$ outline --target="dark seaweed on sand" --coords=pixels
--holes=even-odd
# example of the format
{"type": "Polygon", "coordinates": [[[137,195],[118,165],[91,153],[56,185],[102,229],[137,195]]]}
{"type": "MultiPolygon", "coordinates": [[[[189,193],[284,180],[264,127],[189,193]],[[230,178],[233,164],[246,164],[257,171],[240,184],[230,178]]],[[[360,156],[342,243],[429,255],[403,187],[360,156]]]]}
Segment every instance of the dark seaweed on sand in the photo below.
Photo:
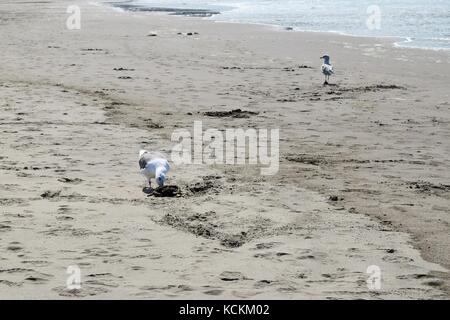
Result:
{"type": "Polygon", "coordinates": [[[234,109],[230,111],[211,111],[205,112],[203,113],[207,116],[214,117],[223,117],[242,118],[249,118],[251,114],[252,115],[256,115],[259,113],[257,112],[247,111],[239,109],[234,109]]]}
{"type": "Polygon", "coordinates": [[[160,197],[177,197],[181,196],[181,191],[179,187],[174,185],[167,185],[165,186],[159,187],[155,189],[148,188],[144,188],[143,191],[145,193],[149,195],[147,196],[160,197]]]}

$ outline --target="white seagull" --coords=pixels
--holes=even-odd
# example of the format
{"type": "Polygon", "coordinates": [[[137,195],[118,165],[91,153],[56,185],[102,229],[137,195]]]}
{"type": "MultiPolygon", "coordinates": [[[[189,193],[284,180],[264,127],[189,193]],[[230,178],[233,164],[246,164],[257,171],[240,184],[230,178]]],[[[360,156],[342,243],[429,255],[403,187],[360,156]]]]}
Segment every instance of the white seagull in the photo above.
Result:
{"type": "Polygon", "coordinates": [[[157,152],[151,152],[144,150],[140,150],[139,155],[139,161],[140,171],[148,180],[150,186],[151,188],[151,179],[155,178],[156,182],[160,187],[163,186],[166,179],[166,175],[170,169],[169,163],[166,158],[161,154],[157,152]]]}
{"type": "Polygon", "coordinates": [[[333,67],[330,63],[330,59],[329,55],[325,55],[319,58],[324,60],[324,61],[321,67],[322,73],[324,74],[325,78],[324,86],[325,84],[327,86],[330,75],[334,74],[333,67]]]}

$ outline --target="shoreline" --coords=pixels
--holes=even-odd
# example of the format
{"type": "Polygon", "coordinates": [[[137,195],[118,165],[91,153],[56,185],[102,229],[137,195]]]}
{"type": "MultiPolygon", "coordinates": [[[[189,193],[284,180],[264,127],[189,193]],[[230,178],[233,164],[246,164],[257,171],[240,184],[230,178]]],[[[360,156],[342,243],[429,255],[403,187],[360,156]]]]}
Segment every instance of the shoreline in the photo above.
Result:
{"type": "MultiPolygon", "coordinates": [[[[450,53],[450,48],[436,47],[412,46],[403,45],[405,43],[412,42],[414,38],[410,36],[379,36],[359,35],[355,35],[340,31],[325,31],[317,30],[299,29],[298,27],[286,26],[274,24],[258,22],[234,21],[217,20],[213,17],[222,13],[220,12],[207,9],[184,8],[168,7],[145,7],[145,5],[137,6],[145,8],[141,10],[130,10],[121,6],[115,6],[110,4],[113,2],[103,2],[101,5],[117,8],[119,8],[124,11],[133,12],[156,12],[165,13],[169,15],[203,19],[208,21],[212,21],[216,23],[236,24],[249,25],[259,25],[259,26],[272,28],[279,31],[312,33],[315,34],[328,34],[349,37],[378,40],[386,40],[392,39],[392,46],[397,48],[406,49],[416,49],[450,53]],[[205,14],[205,16],[196,16],[195,13],[205,14]]],[[[129,3],[133,3],[133,0],[129,0],[129,3]]],[[[119,4],[124,1],[118,0],[119,4]]],[[[430,41],[434,39],[426,39],[430,41]]]]}
{"type": "Polygon", "coordinates": [[[17,271],[3,276],[12,286],[0,288],[0,297],[40,294],[45,297],[68,297],[63,287],[66,265],[74,261],[83,262],[84,273],[92,277],[85,290],[69,297],[176,298],[380,298],[447,298],[449,285],[448,200],[448,151],[442,142],[450,138],[447,89],[449,57],[442,53],[392,49],[374,41],[337,36],[271,31],[255,26],[240,24],[226,28],[211,21],[154,14],[147,19],[136,19],[139,13],[112,15],[103,7],[82,6],[84,20],[80,32],[62,31],[60,10],[69,2],[36,5],[38,11],[49,20],[45,24],[36,17],[30,22],[18,6],[13,6],[16,21],[7,23],[2,29],[4,60],[1,76],[4,113],[10,121],[4,124],[5,150],[1,171],[7,177],[2,200],[8,221],[2,223],[2,234],[5,244],[5,266],[17,271]],[[281,127],[280,172],[276,177],[262,178],[250,167],[175,166],[169,178],[184,189],[199,184],[204,191],[174,200],[149,198],[143,195],[135,163],[139,147],[169,152],[171,132],[177,128],[188,128],[199,118],[209,127],[281,127]],[[318,56],[328,48],[338,68],[333,87],[323,87],[318,56]],[[365,270],[369,264],[380,264],[387,280],[380,292],[367,291],[365,270]],[[246,119],[207,117],[206,112],[227,111],[238,107],[255,113],[246,119]],[[22,277],[21,268],[34,262],[31,272],[41,283],[29,283],[22,277]],[[45,263],[38,264],[39,239],[48,244],[44,249],[45,263]],[[22,25],[32,23],[36,26],[29,34],[21,32],[22,25]],[[103,166],[113,154],[112,173],[103,166]],[[38,167],[26,161],[32,156],[39,156],[38,167]],[[22,233],[23,218],[28,224],[25,238],[22,233]],[[148,30],[154,30],[158,36],[147,37],[148,30]]]}

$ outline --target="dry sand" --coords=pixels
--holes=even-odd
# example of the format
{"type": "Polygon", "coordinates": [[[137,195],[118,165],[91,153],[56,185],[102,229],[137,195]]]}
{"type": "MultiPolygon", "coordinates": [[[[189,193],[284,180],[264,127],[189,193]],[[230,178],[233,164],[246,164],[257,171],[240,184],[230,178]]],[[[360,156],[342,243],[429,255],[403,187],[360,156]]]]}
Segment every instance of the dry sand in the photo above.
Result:
{"type": "Polygon", "coordinates": [[[449,53],[395,48],[388,40],[283,31],[263,26],[219,23],[200,19],[156,14],[120,12],[83,1],[2,1],[0,8],[0,106],[1,110],[0,171],[0,298],[176,298],[197,299],[250,298],[295,299],[304,298],[449,299],[450,148],[449,53]],[[192,129],[194,120],[202,120],[204,128],[280,128],[280,172],[274,176],[261,176],[254,166],[173,166],[168,183],[180,186],[183,196],[175,198],[148,197],[142,191],[144,180],[138,173],[137,155],[140,148],[170,153],[172,132],[178,128],[192,129]],[[332,79],[336,86],[323,87],[319,56],[329,52],[337,72],[332,79]],[[67,5],[79,3],[82,11],[82,30],[66,30],[67,5]],[[377,264],[382,270],[382,290],[368,290],[366,268],[377,264]],[[81,290],[66,289],[67,269],[71,264],[80,266],[82,274],[81,290]],[[206,116],[207,111],[227,111],[238,108],[258,113],[245,118],[206,116]]]}

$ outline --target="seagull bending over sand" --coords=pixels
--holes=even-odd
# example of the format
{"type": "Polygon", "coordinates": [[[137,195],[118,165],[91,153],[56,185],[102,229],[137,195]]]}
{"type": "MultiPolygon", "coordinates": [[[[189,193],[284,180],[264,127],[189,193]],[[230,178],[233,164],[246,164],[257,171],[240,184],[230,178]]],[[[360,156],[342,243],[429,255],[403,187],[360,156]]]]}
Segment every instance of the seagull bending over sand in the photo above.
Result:
{"type": "Polygon", "coordinates": [[[151,188],[151,178],[155,178],[156,182],[160,187],[163,186],[166,179],[166,175],[170,169],[169,163],[163,155],[157,152],[151,152],[144,150],[140,150],[139,155],[139,161],[140,171],[148,180],[150,186],[151,188]]]}
{"type": "Polygon", "coordinates": [[[327,55],[325,55],[320,58],[321,59],[325,60],[324,61],[321,68],[323,75],[324,73],[325,79],[324,85],[328,85],[328,82],[330,75],[334,74],[333,67],[330,63],[330,57],[327,55]]]}

